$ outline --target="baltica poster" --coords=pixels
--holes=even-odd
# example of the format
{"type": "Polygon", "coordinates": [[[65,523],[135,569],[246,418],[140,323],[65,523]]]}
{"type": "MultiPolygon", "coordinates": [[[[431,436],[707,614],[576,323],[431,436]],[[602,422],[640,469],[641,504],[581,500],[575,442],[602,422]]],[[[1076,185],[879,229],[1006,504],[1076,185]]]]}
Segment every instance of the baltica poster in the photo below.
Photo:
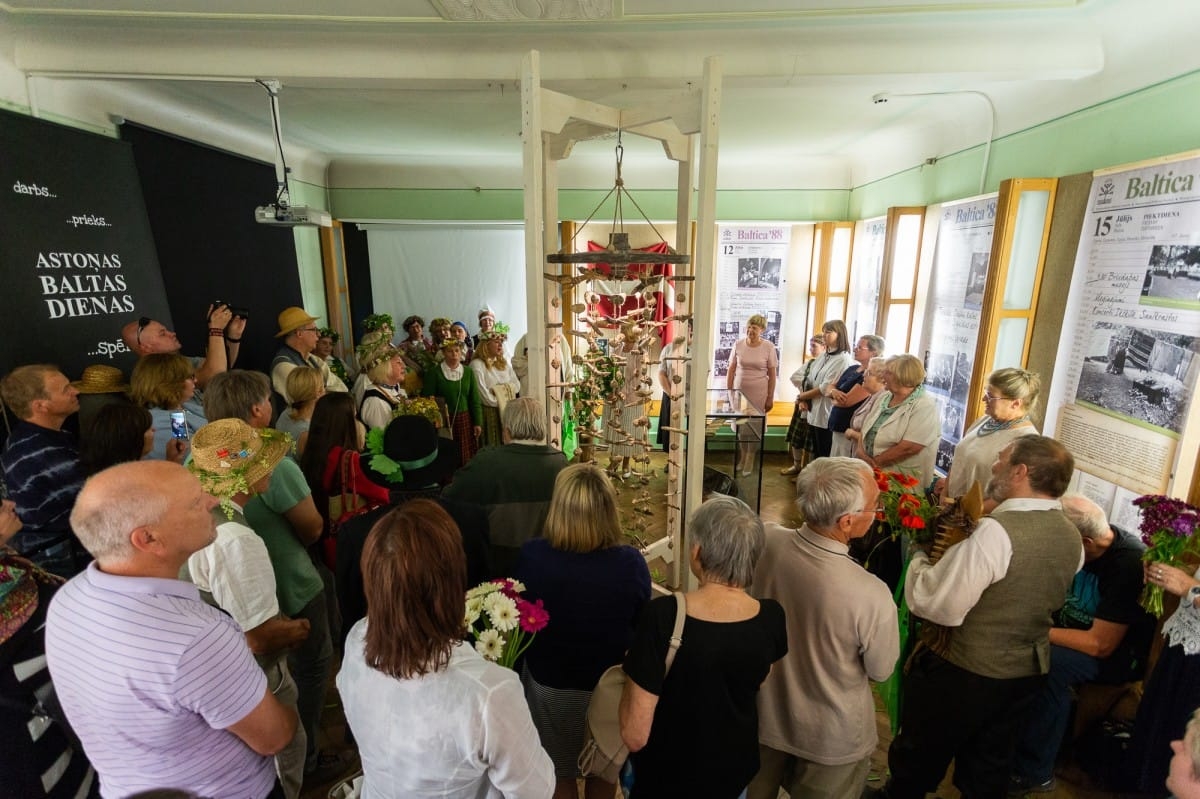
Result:
{"type": "Polygon", "coordinates": [[[762,336],[778,347],[784,307],[785,286],[791,226],[718,226],[717,297],[717,339],[709,387],[725,388],[728,363],[735,343],[746,334],[745,327],[750,316],[757,314],[765,316],[768,325],[762,336]]]}
{"type": "Polygon", "coordinates": [[[1200,370],[1200,157],[1095,176],[1090,194],[1074,270],[1059,351],[1060,364],[1051,408],[1058,407],[1057,419],[1047,419],[1047,428],[1075,454],[1078,468],[1135,494],[1165,492],[1171,482],[1200,370]]]}
{"type": "Polygon", "coordinates": [[[997,209],[997,194],[984,196],[941,206],[931,282],[930,308],[926,314],[922,348],[927,356],[926,388],[938,401],[942,426],[936,462],[937,468],[944,473],[949,470],[954,449],[963,435],[967,400],[974,362],[997,209]]]}

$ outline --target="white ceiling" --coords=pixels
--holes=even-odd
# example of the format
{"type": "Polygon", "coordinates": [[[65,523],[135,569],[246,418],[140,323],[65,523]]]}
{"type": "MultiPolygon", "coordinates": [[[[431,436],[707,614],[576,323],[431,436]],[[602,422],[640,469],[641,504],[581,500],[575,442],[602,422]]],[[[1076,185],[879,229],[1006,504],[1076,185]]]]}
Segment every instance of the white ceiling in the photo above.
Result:
{"type": "MultiPolygon", "coordinates": [[[[103,126],[111,113],[261,158],[271,158],[267,96],[251,78],[279,78],[284,140],[299,177],[335,187],[520,187],[521,177],[519,71],[529,49],[540,51],[543,86],[618,107],[663,103],[698,87],[706,55],[719,55],[724,74],[718,188],[849,188],[980,143],[988,136],[987,103],[973,92],[984,92],[995,105],[997,135],[1004,135],[1200,68],[1200,0],[1166,0],[533,0],[227,0],[0,0],[0,53],[26,78],[32,106],[103,126]],[[438,13],[442,10],[513,17],[513,21],[449,22],[438,13]],[[886,104],[871,103],[879,93],[953,92],[942,96],[894,97],[886,104]],[[521,15],[575,16],[577,21],[530,21],[521,15]]],[[[563,188],[611,185],[613,140],[582,144],[562,167],[563,188]]],[[[629,187],[674,186],[673,171],[656,146],[626,140],[629,187]]]]}

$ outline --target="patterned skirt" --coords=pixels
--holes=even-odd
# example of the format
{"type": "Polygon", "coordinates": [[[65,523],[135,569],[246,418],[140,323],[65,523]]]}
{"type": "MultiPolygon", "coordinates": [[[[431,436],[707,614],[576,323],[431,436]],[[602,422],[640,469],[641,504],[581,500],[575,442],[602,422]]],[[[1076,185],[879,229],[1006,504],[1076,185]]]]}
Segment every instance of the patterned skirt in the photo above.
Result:
{"type": "Polygon", "coordinates": [[[582,690],[558,689],[542,685],[533,678],[526,664],[520,673],[533,722],[538,731],[541,744],[554,762],[556,778],[569,779],[579,776],[578,758],[584,744],[587,708],[591,697],[591,691],[582,690]]]}
{"type": "Polygon", "coordinates": [[[483,405],[482,410],[482,436],[479,444],[479,448],[490,446],[499,446],[503,444],[502,433],[502,423],[498,407],[483,405]]]}
{"type": "Polygon", "coordinates": [[[787,438],[790,447],[799,450],[815,451],[815,444],[807,420],[806,413],[794,407],[793,414],[788,427],[787,438]]]}
{"type": "Polygon", "coordinates": [[[479,444],[474,433],[474,425],[469,411],[460,411],[454,415],[450,426],[453,433],[454,440],[458,447],[460,459],[460,466],[466,465],[479,449],[479,444]]]}

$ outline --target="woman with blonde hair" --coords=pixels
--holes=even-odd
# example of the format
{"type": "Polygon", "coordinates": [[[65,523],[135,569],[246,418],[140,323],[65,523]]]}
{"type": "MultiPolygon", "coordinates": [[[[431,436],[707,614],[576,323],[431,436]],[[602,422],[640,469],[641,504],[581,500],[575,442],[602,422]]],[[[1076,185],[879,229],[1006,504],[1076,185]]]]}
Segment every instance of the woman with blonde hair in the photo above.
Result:
{"type": "Polygon", "coordinates": [[[191,434],[207,423],[207,419],[184,406],[196,393],[195,367],[187,358],[175,353],[157,353],[141,357],[132,371],[130,395],[133,402],[148,409],[151,413],[154,441],[151,451],[146,455],[146,459],[166,459],[168,442],[175,438],[190,438],[191,434]]]}
{"type": "Polygon", "coordinates": [[[302,454],[307,443],[309,427],[317,400],[326,393],[324,380],[320,370],[311,367],[301,366],[292,370],[288,375],[286,381],[287,392],[292,401],[289,406],[279,417],[276,424],[276,429],[288,433],[296,441],[295,453],[297,457],[302,454]]]}
{"type": "Polygon", "coordinates": [[[540,745],[517,676],[511,671],[486,660],[463,636],[466,560],[459,530],[448,513],[432,500],[418,499],[400,505],[373,526],[360,559],[368,615],[349,630],[342,667],[336,680],[348,723],[357,741],[363,768],[362,795],[382,799],[392,797],[435,796],[463,799],[478,797],[547,797],[553,784],[552,764],[540,745]]]}
{"type": "Polygon", "coordinates": [[[519,393],[520,382],[504,352],[504,343],[508,335],[497,328],[480,333],[475,356],[468,367],[473,371],[482,407],[482,431],[480,446],[498,446],[503,443],[501,416],[502,407],[519,393]]]}
{"type": "MultiPolygon", "coordinates": [[[[542,537],[530,540],[522,547],[515,574],[526,586],[526,597],[543,600],[553,610],[554,621],[538,634],[526,655],[522,678],[534,722],[542,742],[554,762],[556,779],[555,799],[576,797],[577,759],[583,746],[587,706],[593,689],[603,671],[620,662],[630,644],[637,618],[650,595],[650,579],[645,560],[635,548],[626,544],[620,525],[616,493],[606,473],[594,464],[574,464],[563,469],[557,477],[542,537]]],[[[593,777],[586,781],[586,798],[611,799],[615,786],[593,777]]]]}
{"type": "Polygon", "coordinates": [[[954,450],[952,463],[947,477],[937,482],[934,492],[946,498],[956,498],[965,494],[976,481],[985,488],[991,475],[991,467],[1002,449],[1017,438],[1027,435],[1037,435],[1039,431],[1030,419],[1029,413],[1036,402],[1040,388],[1040,376],[1020,368],[1004,368],[992,372],[987,379],[983,396],[985,415],[965,433],[954,450]]]}
{"type": "Polygon", "coordinates": [[[902,472],[916,478],[920,487],[927,488],[932,479],[940,426],[936,401],[924,389],[925,370],[920,360],[909,353],[887,358],[883,375],[885,389],[864,420],[861,433],[854,437],[848,429],[846,436],[854,442],[854,455],[876,469],[902,472]]]}
{"type": "MultiPolygon", "coordinates": [[[[767,326],[766,317],[760,314],[754,314],[748,319],[745,338],[737,341],[730,356],[727,373],[727,388],[731,391],[738,388],[753,407],[765,415],[772,411],[778,366],[778,355],[774,344],[763,336],[767,326]]],[[[739,440],[736,470],[744,476],[749,475],[764,432],[762,424],[754,424],[751,436],[755,441],[747,442],[739,440]]]]}
{"type": "Polygon", "coordinates": [[[402,351],[391,344],[389,333],[374,332],[364,337],[358,348],[358,360],[368,381],[359,408],[359,417],[369,429],[384,429],[391,420],[394,411],[407,396],[404,384],[406,368],[402,351]]]}

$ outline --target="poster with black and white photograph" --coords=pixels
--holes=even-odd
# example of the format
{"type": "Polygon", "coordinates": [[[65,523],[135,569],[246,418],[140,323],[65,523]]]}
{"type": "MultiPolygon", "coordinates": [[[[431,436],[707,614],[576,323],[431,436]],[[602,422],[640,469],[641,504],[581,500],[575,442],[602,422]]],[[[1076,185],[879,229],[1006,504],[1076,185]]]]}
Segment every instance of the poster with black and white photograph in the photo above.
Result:
{"type": "Polygon", "coordinates": [[[1187,493],[1197,436],[1195,393],[1200,374],[1200,228],[1200,156],[1099,173],[1094,178],[1080,240],[1059,346],[1060,362],[1048,408],[1046,430],[1069,447],[1080,471],[1133,493],[1187,493]]]}
{"type": "Polygon", "coordinates": [[[1139,305],[1200,310],[1200,245],[1178,244],[1153,245],[1143,280],[1139,305]]]}
{"type": "Polygon", "coordinates": [[[998,196],[994,194],[941,206],[931,282],[930,310],[926,314],[922,340],[927,372],[925,387],[938,401],[941,412],[942,432],[936,466],[940,472],[948,469],[954,447],[961,440],[965,411],[979,330],[983,292],[986,285],[998,196]]]}
{"type": "Polygon", "coordinates": [[[885,250],[887,223],[887,217],[877,217],[858,222],[855,229],[851,275],[851,302],[849,314],[846,320],[851,339],[856,340],[863,335],[875,333],[876,320],[879,298],[879,277],[882,272],[885,250]]]}
{"type": "Polygon", "coordinates": [[[779,345],[783,320],[784,297],[791,226],[718,226],[717,295],[717,337],[710,383],[711,388],[725,388],[727,379],[729,359],[738,340],[744,338],[746,325],[751,316],[762,315],[768,322],[761,336],[775,346],[779,345]]]}

